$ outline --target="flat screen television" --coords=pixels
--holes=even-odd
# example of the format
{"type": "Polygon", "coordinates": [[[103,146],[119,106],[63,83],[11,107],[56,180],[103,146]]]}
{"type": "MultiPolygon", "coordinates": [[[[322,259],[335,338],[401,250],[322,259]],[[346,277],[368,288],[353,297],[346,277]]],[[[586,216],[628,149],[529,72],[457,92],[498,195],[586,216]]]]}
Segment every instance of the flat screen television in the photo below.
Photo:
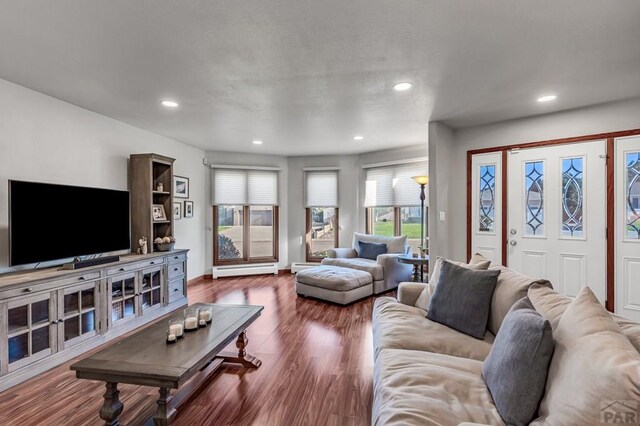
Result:
{"type": "Polygon", "coordinates": [[[9,262],[12,266],[72,258],[130,249],[130,195],[127,191],[9,180],[9,262]]]}

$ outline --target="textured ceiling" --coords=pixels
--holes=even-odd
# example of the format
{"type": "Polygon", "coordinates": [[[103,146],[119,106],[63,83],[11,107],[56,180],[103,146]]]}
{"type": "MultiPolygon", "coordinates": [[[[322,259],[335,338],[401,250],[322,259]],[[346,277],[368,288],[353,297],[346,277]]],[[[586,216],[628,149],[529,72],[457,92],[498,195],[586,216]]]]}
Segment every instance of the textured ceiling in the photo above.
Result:
{"type": "Polygon", "coordinates": [[[427,122],[437,119],[458,127],[567,109],[640,95],[640,0],[538,0],[273,0],[159,1],[141,0],[0,0],[0,77],[128,123],[204,149],[294,155],[361,152],[427,142],[427,122]],[[392,91],[393,82],[412,81],[416,87],[402,94],[392,91]],[[536,104],[537,95],[556,92],[560,99],[550,104],[536,104]],[[158,104],[163,97],[180,101],[180,108],[170,111],[158,104]],[[252,139],[264,139],[263,146],[252,146],[252,139]],[[364,134],[364,141],[352,141],[354,134],[364,134]]]}

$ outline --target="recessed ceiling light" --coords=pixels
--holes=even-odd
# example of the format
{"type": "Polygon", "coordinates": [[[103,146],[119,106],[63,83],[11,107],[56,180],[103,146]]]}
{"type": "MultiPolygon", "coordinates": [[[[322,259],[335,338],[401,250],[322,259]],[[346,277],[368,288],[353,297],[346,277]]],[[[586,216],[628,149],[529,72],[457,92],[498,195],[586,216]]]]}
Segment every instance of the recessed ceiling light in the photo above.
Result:
{"type": "Polygon", "coordinates": [[[253,144],[258,145],[264,144],[263,143],[263,141],[261,140],[253,140],[253,144]]]}
{"type": "Polygon", "coordinates": [[[179,105],[177,102],[169,100],[163,100],[161,103],[163,106],[171,108],[175,108],[179,106],[179,105]]]}
{"type": "Polygon", "coordinates": [[[397,83],[393,86],[394,90],[399,91],[405,91],[411,89],[413,86],[413,84],[408,82],[401,82],[397,83]]]}
{"type": "Polygon", "coordinates": [[[359,141],[364,139],[364,136],[360,135],[357,135],[353,137],[354,140],[359,141]]]}
{"type": "Polygon", "coordinates": [[[557,99],[557,95],[544,95],[546,96],[542,96],[537,99],[537,102],[549,102],[557,99]]]}

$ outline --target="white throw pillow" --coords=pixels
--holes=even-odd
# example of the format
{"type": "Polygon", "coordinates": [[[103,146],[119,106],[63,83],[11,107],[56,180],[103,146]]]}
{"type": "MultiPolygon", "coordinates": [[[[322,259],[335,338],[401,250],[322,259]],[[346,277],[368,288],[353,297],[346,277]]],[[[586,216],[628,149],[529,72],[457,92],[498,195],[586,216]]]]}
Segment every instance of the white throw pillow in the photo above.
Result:
{"type": "MultiPolygon", "coordinates": [[[[621,416],[624,421],[624,404],[630,404],[630,409],[637,414],[637,405],[640,400],[640,355],[590,289],[586,286],[569,305],[554,330],[556,345],[549,370],[545,393],[539,409],[539,417],[531,425],[580,425],[608,423],[616,423],[615,416],[621,416]]],[[[637,424],[637,419],[632,423],[637,424]]]]}

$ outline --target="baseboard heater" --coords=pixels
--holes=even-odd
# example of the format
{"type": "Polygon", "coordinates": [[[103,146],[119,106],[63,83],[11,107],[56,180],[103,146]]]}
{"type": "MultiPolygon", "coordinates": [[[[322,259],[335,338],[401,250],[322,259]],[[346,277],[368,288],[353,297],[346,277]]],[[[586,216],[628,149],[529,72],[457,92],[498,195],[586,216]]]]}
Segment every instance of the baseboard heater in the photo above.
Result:
{"type": "Polygon", "coordinates": [[[239,265],[234,265],[216,266],[212,267],[212,278],[215,279],[223,277],[269,274],[278,275],[278,265],[274,263],[272,264],[261,264],[239,265]]]}
{"type": "Polygon", "coordinates": [[[291,273],[296,273],[305,269],[307,269],[321,265],[319,264],[321,263],[303,262],[293,262],[291,265],[291,273]]]}

